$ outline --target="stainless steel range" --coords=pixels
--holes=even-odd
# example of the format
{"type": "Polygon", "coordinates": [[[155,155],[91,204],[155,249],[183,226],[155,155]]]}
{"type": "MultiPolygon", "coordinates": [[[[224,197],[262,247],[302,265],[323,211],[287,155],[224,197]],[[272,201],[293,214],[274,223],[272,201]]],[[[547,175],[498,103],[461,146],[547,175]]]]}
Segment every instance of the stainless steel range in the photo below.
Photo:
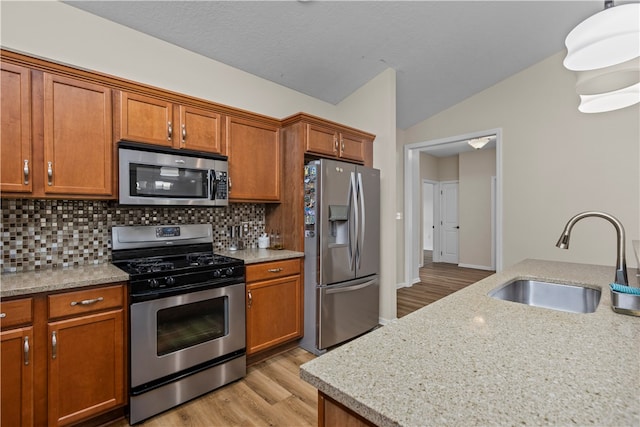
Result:
{"type": "Polygon", "coordinates": [[[246,375],[245,336],[245,270],[244,261],[214,254],[211,224],[191,225],[141,226],[112,227],[113,264],[129,274],[130,366],[130,399],[129,422],[134,424],[246,375]]]}

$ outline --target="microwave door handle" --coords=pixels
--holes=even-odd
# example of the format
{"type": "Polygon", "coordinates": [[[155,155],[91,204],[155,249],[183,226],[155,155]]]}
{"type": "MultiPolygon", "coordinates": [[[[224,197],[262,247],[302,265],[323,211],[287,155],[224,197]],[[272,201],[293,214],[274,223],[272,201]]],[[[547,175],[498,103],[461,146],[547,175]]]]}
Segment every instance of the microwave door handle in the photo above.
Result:
{"type": "Polygon", "coordinates": [[[216,178],[216,171],[212,169],[209,169],[209,198],[210,200],[214,200],[216,199],[216,195],[218,192],[218,181],[216,178]]]}

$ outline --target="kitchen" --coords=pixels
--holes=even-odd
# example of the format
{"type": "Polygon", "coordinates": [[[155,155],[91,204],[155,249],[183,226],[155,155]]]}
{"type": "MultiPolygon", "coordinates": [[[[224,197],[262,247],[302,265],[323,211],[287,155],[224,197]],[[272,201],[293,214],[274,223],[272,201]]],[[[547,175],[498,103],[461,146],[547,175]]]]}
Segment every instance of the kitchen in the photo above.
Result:
{"type": "MultiPolygon", "coordinates": [[[[556,54],[457,105],[451,109],[408,129],[395,131],[395,100],[388,94],[395,93],[395,72],[387,69],[337,107],[300,95],[159,41],[58,3],[33,4],[3,4],[3,17],[11,14],[12,20],[3,23],[3,45],[17,50],[177,91],[195,93],[202,97],[275,117],[285,117],[293,111],[303,111],[366,130],[376,135],[373,151],[374,165],[383,171],[382,187],[381,280],[381,324],[395,319],[395,284],[403,282],[403,222],[396,214],[403,211],[403,172],[401,163],[396,166],[397,150],[405,144],[498,127],[504,129],[505,143],[502,162],[504,170],[504,266],[512,265],[525,257],[605,265],[611,265],[615,247],[608,225],[596,223],[582,226],[571,251],[560,251],[553,247],[561,226],[574,213],[588,209],[613,210],[625,225],[630,240],[639,238],[638,155],[637,106],[595,117],[582,115],[576,111],[575,78],[561,66],[563,53],[556,54]],[[212,73],[226,76],[225,83],[210,82],[211,89],[204,91],[193,80],[175,79],[184,69],[186,63],[206,82],[212,73]],[[137,59],[142,51],[153,52],[153,57],[176,58],[163,66],[165,72],[160,76],[155,62],[142,63],[137,59]],[[567,179],[560,180],[562,164],[578,165],[567,179]],[[250,96],[240,87],[257,87],[266,96],[250,96]],[[621,203],[619,194],[609,189],[621,189],[630,196],[621,203]],[[119,52],[117,64],[106,52],[119,52]],[[81,40],[75,35],[79,27],[86,31],[81,40]],[[288,105],[272,104],[272,99],[280,99],[288,105]],[[56,22],[68,23],[62,29],[56,22]]],[[[79,221],[77,235],[106,227],[102,216],[92,216],[96,207],[86,202],[70,201],[54,208],[79,221]],[[93,213],[85,222],[73,214],[79,210],[93,213]]],[[[107,257],[103,248],[83,244],[65,254],[69,260],[81,260],[86,252],[96,251],[98,259],[107,257]]],[[[115,213],[125,218],[144,216],[151,223],[166,215],[166,211],[139,212],[134,210],[115,213]]],[[[54,209],[39,201],[37,205],[23,207],[26,213],[54,209]]],[[[242,219],[252,222],[254,213],[249,211],[242,219]]],[[[194,214],[186,210],[179,214],[187,218],[194,214]]],[[[115,214],[107,210],[104,217],[115,214]]],[[[98,241],[107,242],[102,234],[98,241]]]]}

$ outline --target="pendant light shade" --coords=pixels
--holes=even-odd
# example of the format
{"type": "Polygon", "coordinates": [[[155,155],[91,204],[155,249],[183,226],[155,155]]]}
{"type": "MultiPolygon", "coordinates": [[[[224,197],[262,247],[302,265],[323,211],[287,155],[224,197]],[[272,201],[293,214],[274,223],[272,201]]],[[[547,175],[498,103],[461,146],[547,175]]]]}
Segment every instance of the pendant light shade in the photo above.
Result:
{"type": "Polygon", "coordinates": [[[621,63],[632,59],[640,55],[640,3],[630,3],[608,8],[588,18],[573,29],[567,37],[565,43],[568,53],[564,61],[565,67],[570,70],[579,71],[598,69],[621,63]]]}
{"type": "Polygon", "coordinates": [[[622,89],[604,93],[589,95],[580,95],[581,102],[578,108],[582,113],[597,113],[621,109],[635,104],[640,102],[640,82],[633,85],[622,89]]]}
{"type": "Polygon", "coordinates": [[[588,18],[573,29],[566,38],[567,55],[564,60],[565,67],[576,72],[577,78],[576,91],[581,100],[578,110],[584,113],[597,113],[616,110],[640,103],[640,3],[636,2],[613,7],[613,1],[606,0],[604,10],[588,18]]]}

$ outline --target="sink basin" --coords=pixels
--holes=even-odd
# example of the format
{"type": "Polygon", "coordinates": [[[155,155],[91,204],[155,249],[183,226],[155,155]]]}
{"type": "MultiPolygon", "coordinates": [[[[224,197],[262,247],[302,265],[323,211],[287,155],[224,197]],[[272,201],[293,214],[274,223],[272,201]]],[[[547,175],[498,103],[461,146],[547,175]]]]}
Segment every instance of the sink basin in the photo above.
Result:
{"type": "Polygon", "coordinates": [[[595,311],[600,300],[601,292],[600,290],[578,286],[554,283],[532,280],[514,280],[489,292],[489,296],[496,299],[515,302],[533,306],[562,311],[576,313],[591,313],[595,311]]]}

